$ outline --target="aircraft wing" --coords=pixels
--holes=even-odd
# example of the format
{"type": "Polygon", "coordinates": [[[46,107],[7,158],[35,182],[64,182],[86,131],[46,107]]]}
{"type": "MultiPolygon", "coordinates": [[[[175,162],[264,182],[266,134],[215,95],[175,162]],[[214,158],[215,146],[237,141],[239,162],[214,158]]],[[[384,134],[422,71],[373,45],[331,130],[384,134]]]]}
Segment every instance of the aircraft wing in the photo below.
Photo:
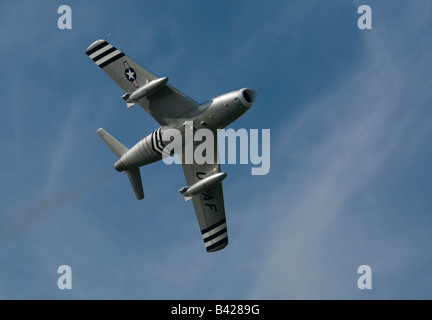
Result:
{"type": "MultiPolygon", "coordinates": [[[[217,185],[197,195],[192,198],[193,204],[207,252],[212,252],[220,250],[227,246],[228,242],[227,226],[226,221],[222,183],[218,183],[217,185]]],[[[216,160],[213,164],[185,164],[183,160],[182,165],[186,180],[188,185],[191,186],[203,179],[212,175],[220,172],[220,166],[216,160]]],[[[215,161],[217,158],[217,134],[214,132],[215,142],[215,161]]]]}
{"type": "MultiPolygon", "coordinates": [[[[97,40],[86,49],[86,54],[122,88],[127,93],[132,93],[144,85],[153,80],[159,79],[156,75],[143,67],[119,50],[104,40],[97,40]]],[[[141,98],[136,102],[155,119],[160,125],[167,125],[167,119],[174,118],[180,118],[185,114],[198,108],[199,104],[170,85],[169,83],[148,97],[141,98]]]]}

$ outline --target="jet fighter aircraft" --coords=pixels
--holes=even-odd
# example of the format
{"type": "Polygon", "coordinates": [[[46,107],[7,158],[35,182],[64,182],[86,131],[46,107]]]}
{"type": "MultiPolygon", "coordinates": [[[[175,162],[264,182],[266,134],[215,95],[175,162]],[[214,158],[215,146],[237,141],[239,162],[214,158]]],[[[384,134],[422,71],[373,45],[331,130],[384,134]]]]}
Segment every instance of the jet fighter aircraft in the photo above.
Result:
{"type": "MultiPolygon", "coordinates": [[[[161,139],[166,129],[178,129],[184,136],[185,125],[193,123],[192,131],[205,127],[213,132],[215,150],[213,163],[198,164],[194,159],[192,163],[187,163],[182,156],[182,166],[188,186],[179,190],[186,200],[192,200],[204,242],[207,252],[219,251],[228,245],[228,239],[222,185],[222,181],[227,175],[222,172],[217,156],[217,130],[224,128],[246,112],[256,102],[257,94],[253,89],[245,88],[227,93],[200,104],[196,102],[169,84],[167,76],[160,78],[143,67],[105,40],[97,40],[86,49],[86,54],[126,92],[122,97],[128,108],[138,104],[159,123],[160,127],[129,149],[101,128],[96,131],[99,135],[119,159],[114,165],[117,171],[126,171],[137,199],[143,199],[144,195],[140,171],[140,167],[162,159],[166,143],[161,139]]],[[[194,150],[198,144],[194,141],[191,146],[194,150]]],[[[183,143],[182,155],[187,152],[183,143]]]]}

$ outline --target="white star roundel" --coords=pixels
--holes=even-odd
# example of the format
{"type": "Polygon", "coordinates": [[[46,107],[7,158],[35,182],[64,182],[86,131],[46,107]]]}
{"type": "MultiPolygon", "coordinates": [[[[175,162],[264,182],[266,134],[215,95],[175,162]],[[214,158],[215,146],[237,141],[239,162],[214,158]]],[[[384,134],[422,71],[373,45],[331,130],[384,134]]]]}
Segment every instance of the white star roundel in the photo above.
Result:
{"type": "Polygon", "coordinates": [[[136,74],[135,70],[131,68],[127,68],[126,70],[125,68],[125,75],[128,80],[132,82],[136,80],[136,74]]]}

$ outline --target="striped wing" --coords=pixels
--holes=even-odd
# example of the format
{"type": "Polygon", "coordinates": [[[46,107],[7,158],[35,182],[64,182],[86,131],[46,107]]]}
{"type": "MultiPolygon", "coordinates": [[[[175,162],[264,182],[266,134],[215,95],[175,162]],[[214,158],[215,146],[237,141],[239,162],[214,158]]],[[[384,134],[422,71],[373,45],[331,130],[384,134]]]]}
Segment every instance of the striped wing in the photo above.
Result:
{"type": "MultiPolygon", "coordinates": [[[[154,74],[140,65],[132,59],[105,40],[97,40],[86,49],[86,54],[122,88],[126,93],[131,93],[148,82],[159,78],[154,74]]],[[[146,98],[142,98],[138,100],[138,104],[145,110],[161,125],[167,125],[167,119],[180,118],[185,114],[198,108],[199,104],[170,85],[168,84],[152,95],[146,98]]]]}
{"type": "MultiPolygon", "coordinates": [[[[226,247],[228,243],[228,238],[225,211],[222,182],[215,186],[193,197],[192,200],[206,249],[209,253],[220,250],[226,247]]],[[[215,159],[214,164],[187,164],[183,161],[182,166],[187,183],[190,187],[197,182],[216,173],[221,172],[220,167],[217,161],[217,135],[215,132],[215,159]]]]}

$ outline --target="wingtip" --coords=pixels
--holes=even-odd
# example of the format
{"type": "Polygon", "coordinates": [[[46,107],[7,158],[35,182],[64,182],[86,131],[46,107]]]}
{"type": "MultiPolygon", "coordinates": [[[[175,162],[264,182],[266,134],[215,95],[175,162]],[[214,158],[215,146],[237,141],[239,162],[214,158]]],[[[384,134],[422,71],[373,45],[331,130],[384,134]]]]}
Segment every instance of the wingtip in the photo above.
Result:
{"type": "Polygon", "coordinates": [[[98,135],[102,137],[105,133],[105,130],[102,128],[100,128],[96,131],[98,135]]]}
{"type": "Polygon", "coordinates": [[[227,237],[225,241],[225,238],[222,243],[219,245],[212,247],[214,246],[210,246],[206,248],[207,252],[210,253],[219,251],[227,247],[227,246],[229,242],[227,237]]]}
{"type": "Polygon", "coordinates": [[[104,42],[108,42],[106,40],[101,39],[94,41],[85,51],[85,53],[87,53],[97,46],[104,42]]]}

